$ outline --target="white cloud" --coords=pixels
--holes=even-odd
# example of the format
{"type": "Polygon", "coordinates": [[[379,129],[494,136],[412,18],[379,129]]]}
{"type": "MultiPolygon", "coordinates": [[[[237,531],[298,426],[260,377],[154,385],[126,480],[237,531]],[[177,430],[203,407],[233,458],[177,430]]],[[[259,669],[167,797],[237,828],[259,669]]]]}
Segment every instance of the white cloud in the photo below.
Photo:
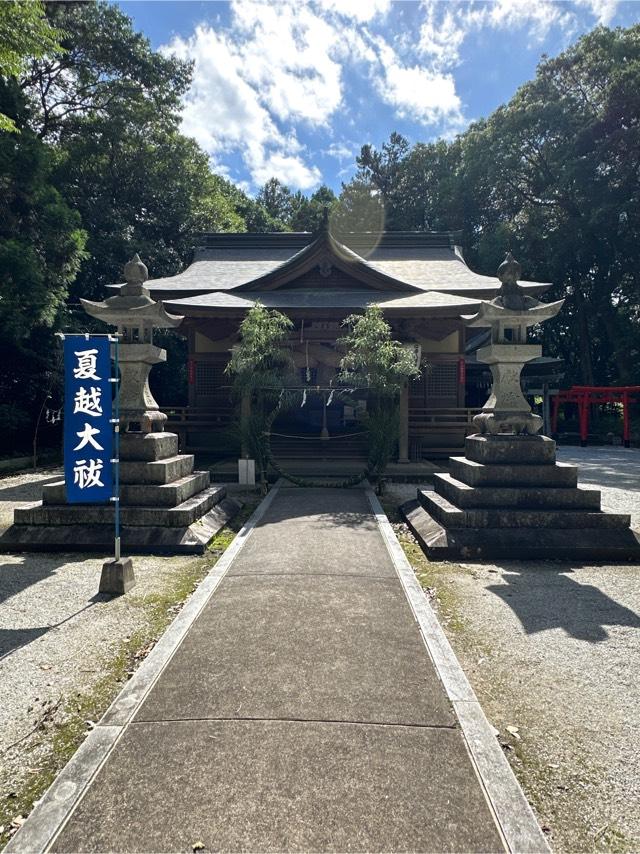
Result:
{"type": "Polygon", "coordinates": [[[252,175],[257,184],[263,184],[272,177],[276,176],[286,185],[304,190],[314,188],[322,181],[322,174],[316,166],[307,166],[300,158],[280,152],[272,152],[262,159],[261,165],[254,161],[252,175]]]}
{"type": "Polygon", "coordinates": [[[312,11],[311,7],[287,2],[273,3],[244,1],[231,4],[235,27],[239,31],[238,48],[243,58],[245,79],[258,89],[265,104],[280,119],[302,119],[314,124],[327,121],[342,101],[341,66],[331,56],[336,39],[336,32],[330,24],[312,11]]]}
{"type": "Polygon", "coordinates": [[[597,21],[598,24],[608,26],[611,22],[616,13],[619,4],[617,0],[575,0],[576,4],[580,7],[586,8],[597,21]]]}
{"type": "Polygon", "coordinates": [[[394,106],[399,116],[403,118],[407,117],[426,125],[443,124],[448,127],[452,124],[457,126],[463,123],[460,99],[456,92],[454,79],[451,75],[442,73],[437,70],[417,65],[410,66],[402,64],[395,52],[385,40],[378,36],[375,42],[382,71],[374,77],[374,83],[379,95],[385,102],[394,106]]]}
{"type": "Polygon", "coordinates": [[[456,65],[460,59],[460,49],[466,35],[465,29],[461,25],[460,18],[450,8],[446,8],[442,15],[442,7],[431,2],[423,5],[425,18],[421,25],[419,34],[418,51],[423,57],[428,57],[435,67],[444,68],[456,65]]]}
{"type": "Polygon", "coordinates": [[[237,2],[232,5],[233,27],[226,31],[201,24],[190,38],[175,37],[162,51],[194,62],[193,82],[184,103],[183,132],[193,136],[209,154],[213,164],[220,165],[224,154],[239,151],[255,185],[273,176],[295,188],[308,189],[321,182],[322,176],[318,168],[305,162],[303,149],[292,127],[283,132],[278,123],[300,120],[310,123],[325,123],[341,102],[340,66],[329,57],[333,34],[328,25],[304,10],[298,16],[293,5],[284,4],[278,7],[252,2],[237,2]]]}
{"type": "Polygon", "coordinates": [[[339,16],[362,24],[371,21],[376,18],[385,17],[391,6],[390,0],[318,0],[317,5],[321,10],[331,12],[339,16]]]}
{"type": "Polygon", "coordinates": [[[570,3],[559,0],[487,0],[457,0],[445,3],[434,0],[422,0],[421,5],[424,16],[421,25],[417,49],[421,56],[435,67],[443,69],[452,68],[460,62],[463,43],[473,33],[483,29],[506,31],[526,28],[528,37],[538,42],[543,41],[554,28],[572,36],[578,28],[577,10],[585,9],[597,23],[609,24],[616,12],[619,0],[574,0],[570,3]]]}
{"type": "Polygon", "coordinates": [[[341,162],[341,161],[349,159],[354,159],[357,153],[359,152],[361,145],[355,143],[337,142],[333,142],[328,148],[323,151],[323,154],[335,158],[341,162]]]}
{"type": "Polygon", "coordinates": [[[555,2],[555,0],[493,0],[495,1],[470,10],[468,17],[470,24],[477,26],[486,26],[498,29],[507,29],[527,26],[531,35],[538,39],[543,39],[554,26],[566,27],[571,25],[573,16],[568,4],[555,2]]]}

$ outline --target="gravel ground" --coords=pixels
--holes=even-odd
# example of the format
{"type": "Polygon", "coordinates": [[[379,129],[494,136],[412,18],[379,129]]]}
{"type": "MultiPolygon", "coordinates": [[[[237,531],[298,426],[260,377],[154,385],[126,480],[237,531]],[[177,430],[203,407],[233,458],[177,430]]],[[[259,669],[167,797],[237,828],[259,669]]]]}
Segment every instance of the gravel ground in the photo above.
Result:
{"type": "MultiPolygon", "coordinates": [[[[500,740],[556,851],[640,851],[640,708],[638,688],[640,665],[640,566],[577,566],[551,561],[486,564],[433,563],[416,556],[417,547],[413,546],[414,563],[424,585],[434,588],[443,625],[489,719],[500,732],[500,740]],[[506,727],[518,727],[513,734],[506,727]]],[[[559,448],[558,459],[580,465],[580,482],[600,486],[605,509],[631,513],[634,527],[640,530],[640,451],[635,448],[559,448]]],[[[400,502],[415,496],[415,486],[390,484],[386,500],[400,502]]]]}
{"type": "MultiPolygon", "coordinates": [[[[133,653],[137,637],[156,631],[157,605],[169,608],[175,591],[184,597],[203,572],[203,559],[192,556],[168,557],[133,557],[137,584],[128,596],[113,598],[97,594],[103,557],[74,554],[0,554],[0,759],[0,815],[12,816],[11,803],[19,804],[25,786],[31,785],[33,774],[49,762],[56,734],[68,719],[75,698],[87,696],[105,677],[123,648],[131,640],[133,653]],[[186,582],[187,591],[179,592],[186,582]]],[[[60,472],[55,469],[0,479],[0,527],[11,524],[13,508],[40,498],[42,484],[60,479],[60,472]]],[[[256,497],[239,494],[240,499],[255,503],[256,497]]],[[[135,654],[135,660],[127,665],[133,667],[142,655],[135,654]]],[[[108,689],[117,692],[117,684],[108,689]]]]}

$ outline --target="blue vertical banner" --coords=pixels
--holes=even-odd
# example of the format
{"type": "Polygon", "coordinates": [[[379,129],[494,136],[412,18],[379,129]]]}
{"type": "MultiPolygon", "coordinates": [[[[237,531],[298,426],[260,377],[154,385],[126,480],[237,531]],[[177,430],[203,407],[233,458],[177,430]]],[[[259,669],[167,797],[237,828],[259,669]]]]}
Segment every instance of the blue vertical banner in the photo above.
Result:
{"type": "Polygon", "coordinates": [[[64,338],[65,404],[64,435],[64,467],[67,503],[96,503],[109,501],[113,495],[113,477],[112,472],[113,440],[110,341],[107,336],[72,336],[64,338]]]}

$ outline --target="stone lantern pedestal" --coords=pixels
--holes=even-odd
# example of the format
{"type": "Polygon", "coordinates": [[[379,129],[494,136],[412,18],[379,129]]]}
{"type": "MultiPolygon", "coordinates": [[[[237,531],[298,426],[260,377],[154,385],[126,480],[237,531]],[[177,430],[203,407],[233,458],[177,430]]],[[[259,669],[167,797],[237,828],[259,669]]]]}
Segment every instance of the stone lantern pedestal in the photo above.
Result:
{"type": "MultiPolygon", "coordinates": [[[[148,380],[151,367],[166,360],[166,351],[153,344],[153,327],[176,327],[183,318],[167,314],[162,304],[153,301],[144,285],[148,273],[145,266],[136,255],[125,267],[126,282],[118,295],[99,303],[81,300],[87,313],[117,328],[122,342],[119,347],[120,385],[120,510],[122,550],[131,553],[157,554],[202,553],[210,540],[241,506],[238,500],[227,498],[225,486],[211,484],[209,471],[194,471],[194,455],[179,453],[177,434],[163,432],[167,416],[161,412],[150,390],[148,380]]],[[[110,553],[114,540],[114,504],[66,504],[65,481],[44,485],[42,502],[14,510],[14,525],[0,537],[0,551],[74,550],[110,553]]]]}
{"type": "Polygon", "coordinates": [[[630,515],[602,512],[600,490],[578,487],[578,467],[556,462],[556,445],[552,439],[537,435],[543,420],[532,412],[519,386],[523,364],[541,355],[542,347],[526,342],[526,328],[555,316],[563,303],[543,304],[523,294],[517,283],[521,268],[509,254],[497,272],[503,284],[497,299],[482,304],[479,314],[466,319],[468,326],[491,326],[491,344],[478,351],[478,359],[491,365],[493,390],[482,411],[473,418],[480,432],[466,438],[464,456],[449,458],[449,474],[434,474],[434,491],[418,489],[417,498],[401,507],[408,524],[428,556],[437,559],[566,559],[586,561],[640,561],[640,535],[630,529],[630,515]]]}

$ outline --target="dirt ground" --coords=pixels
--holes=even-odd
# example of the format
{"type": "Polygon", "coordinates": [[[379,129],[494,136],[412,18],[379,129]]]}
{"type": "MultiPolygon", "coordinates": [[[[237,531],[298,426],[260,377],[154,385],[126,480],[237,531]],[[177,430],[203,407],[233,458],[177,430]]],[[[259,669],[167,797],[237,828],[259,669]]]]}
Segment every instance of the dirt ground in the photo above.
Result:
{"type": "MultiPolygon", "coordinates": [[[[552,561],[451,564],[428,562],[406,528],[399,535],[423,585],[434,595],[440,619],[491,723],[499,730],[499,738],[553,848],[558,851],[640,851],[640,711],[638,677],[640,670],[640,565],[578,566],[552,561]]],[[[636,529],[640,528],[640,450],[619,448],[601,449],[561,448],[558,458],[581,466],[581,482],[602,486],[604,508],[631,513],[636,529]]],[[[415,487],[391,485],[386,497],[387,507],[415,496],[415,487]]]]}

